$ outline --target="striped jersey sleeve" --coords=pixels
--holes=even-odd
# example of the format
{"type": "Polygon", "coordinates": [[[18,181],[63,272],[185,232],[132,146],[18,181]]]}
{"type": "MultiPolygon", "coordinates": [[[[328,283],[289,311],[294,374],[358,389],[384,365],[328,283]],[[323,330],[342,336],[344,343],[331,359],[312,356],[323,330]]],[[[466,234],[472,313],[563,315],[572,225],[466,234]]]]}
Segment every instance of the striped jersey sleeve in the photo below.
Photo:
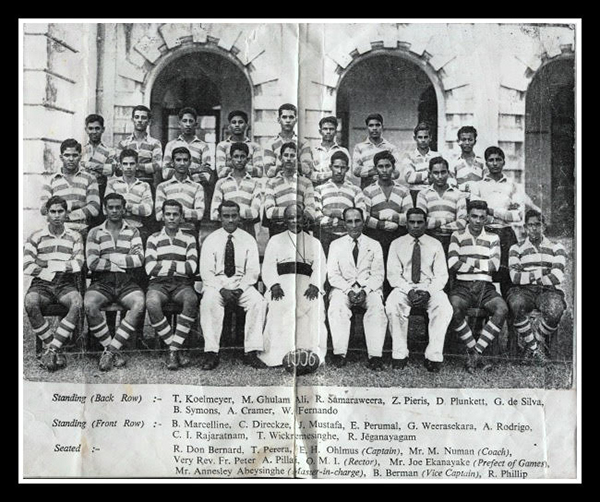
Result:
{"type": "Polygon", "coordinates": [[[398,183],[395,183],[388,200],[383,191],[377,183],[372,184],[363,189],[366,216],[366,227],[376,229],[379,222],[391,222],[397,225],[406,226],[406,211],[413,205],[411,196],[408,189],[398,183]]]}
{"type": "Polygon", "coordinates": [[[44,215],[47,213],[45,205],[48,199],[53,196],[60,196],[67,201],[68,209],[68,219],[72,222],[83,222],[100,214],[100,197],[98,184],[94,176],[81,170],[68,179],[62,173],[58,173],[51,177],[48,183],[43,187],[40,201],[41,205],[40,211],[44,215]]]}
{"type": "Polygon", "coordinates": [[[204,191],[201,185],[190,180],[186,180],[183,182],[178,182],[176,178],[172,179],[162,183],[157,187],[155,205],[155,213],[157,221],[163,221],[162,205],[165,200],[170,199],[174,199],[180,202],[183,206],[184,220],[187,222],[196,222],[202,219],[205,207],[204,198],[204,191]]]}
{"type": "Polygon", "coordinates": [[[514,244],[510,249],[509,254],[509,271],[512,282],[517,285],[535,285],[552,286],[557,287],[561,285],[564,280],[566,260],[566,252],[564,247],[559,243],[553,243],[544,238],[537,250],[527,238],[523,243],[514,244]]]}
{"type": "Polygon", "coordinates": [[[86,250],[86,258],[88,267],[91,271],[102,272],[123,272],[128,269],[141,267],[143,263],[144,255],[143,247],[139,231],[135,228],[125,225],[121,230],[115,243],[110,233],[106,231],[103,224],[92,229],[88,234],[86,250]]]}
{"type": "MultiPolygon", "coordinates": [[[[233,143],[230,139],[219,142],[215,151],[215,163],[218,178],[225,178],[232,172],[233,168],[231,164],[230,148],[233,143]]],[[[249,148],[248,163],[246,167],[247,170],[252,177],[259,178],[263,176],[263,154],[262,150],[258,144],[250,141],[245,141],[249,148]]]]}
{"type": "Polygon", "coordinates": [[[314,192],[316,220],[319,222],[321,227],[328,228],[338,232],[345,231],[345,226],[343,222],[343,210],[350,207],[355,207],[361,210],[365,219],[366,217],[366,207],[363,193],[357,186],[350,182],[346,182],[339,188],[332,182],[328,182],[316,187],[314,192]]]}
{"type": "Polygon", "coordinates": [[[84,260],[83,244],[81,236],[78,232],[72,231],[65,229],[62,236],[57,237],[49,233],[46,228],[32,234],[27,240],[24,247],[24,256],[23,265],[25,274],[33,276],[38,276],[48,262],[59,262],[63,265],[60,270],[54,269],[60,272],[69,273],[77,273],[81,271],[84,260]]]}
{"type": "Polygon", "coordinates": [[[448,188],[441,198],[433,187],[429,187],[419,192],[417,198],[417,207],[423,209],[427,214],[427,229],[434,229],[439,228],[442,230],[451,231],[464,229],[466,226],[466,197],[464,193],[457,189],[452,187],[448,188]]]}
{"type": "Polygon", "coordinates": [[[242,179],[239,186],[234,178],[228,176],[217,181],[211,203],[211,210],[210,217],[214,222],[219,220],[218,208],[221,203],[226,200],[230,200],[239,204],[240,208],[240,215],[243,219],[250,220],[258,220],[260,211],[261,199],[260,187],[252,177],[246,177],[242,179]]]}
{"type": "Polygon", "coordinates": [[[152,235],[148,238],[145,257],[145,269],[149,277],[191,277],[196,273],[198,265],[198,253],[194,237],[189,234],[180,231],[171,239],[164,230],[152,235]]]}
{"type": "Polygon", "coordinates": [[[492,282],[492,273],[499,271],[500,263],[500,244],[499,237],[495,234],[483,231],[479,236],[473,237],[467,229],[460,231],[456,231],[452,234],[448,254],[448,266],[450,270],[456,272],[457,279],[468,281],[483,281],[492,282]]]}

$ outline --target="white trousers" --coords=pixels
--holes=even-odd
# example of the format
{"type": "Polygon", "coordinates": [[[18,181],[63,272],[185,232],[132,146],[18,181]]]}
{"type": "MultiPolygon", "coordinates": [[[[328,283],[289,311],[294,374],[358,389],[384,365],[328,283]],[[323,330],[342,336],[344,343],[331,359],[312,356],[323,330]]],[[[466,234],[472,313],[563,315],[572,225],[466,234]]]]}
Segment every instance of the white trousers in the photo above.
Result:
{"type": "MultiPolygon", "coordinates": [[[[434,362],[442,362],[445,337],[448,326],[452,318],[453,310],[447,296],[442,290],[431,295],[426,309],[429,317],[428,334],[429,342],[425,352],[425,358],[434,362]]],[[[385,308],[388,318],[392,339],[392,359],[405,359],[409,354],[407,345],[408,331],[408,319],[411,309],[406,293],[401,292],[398,288],[394,288],[387,299],[385,308]]]]}
{"type": "MultiPolygon", "coordinates": [[[[224,310],[225,303],[219,291],[213,288],[205,288],[200,304],[200,322],[205,342],[205,352],[211,352],[218,353],[220,348],[220,340],[223,326],[224,310]]],[[[263,329],[266,311],[266,303],[263,297],[254,287],[249,287],[239,298],[238,305],[243,308],[246,313],[244,336],[244,347],[246,352],[263,349],[263,329]]]]}
{"type": "MultiPolygon", "coordinates": [[[[334,354],[339,355],[346,355],[348,348],[350,334],[352,313],[349,298],[341,290],[333,288],[330,294],[330,301],[328,315],[334,354]]],[[[387,319],[380,291],[370,292],[366,297],[366,311],[363,318],[363,324],[367,348],[369,357],[381,357],[387,328],[387,319]]]]}

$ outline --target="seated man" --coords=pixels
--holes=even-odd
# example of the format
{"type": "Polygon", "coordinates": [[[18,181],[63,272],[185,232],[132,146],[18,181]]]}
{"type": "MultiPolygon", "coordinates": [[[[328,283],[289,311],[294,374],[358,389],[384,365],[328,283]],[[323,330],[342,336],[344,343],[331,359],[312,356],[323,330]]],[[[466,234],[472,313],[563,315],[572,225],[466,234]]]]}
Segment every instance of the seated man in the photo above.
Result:
{"type": "Polygon", "coordinates": [[[443,289],[448,279],[448,273],[445,254],[441,242],[425,234],[427,215],[421,208],[410,208],[407,212],[408,235],[396,239],[391,245],[387,265],[389,283],[393,289],[386,301],[386,309],[391,331],[393,368],[402,369],[407,365],[409,353],[407,341],[409,316],[413,307],[426,309],[429,319],[428,332],[429,342],[425,351],[425,368],[431,372],[439,372],[443,359],[443,351],[446,331],[452,318],[452,307],[443,289]]]}
{"type": "Polygon", "coordinates": [[[156,332],[169,348],[167,366],[168,370],[177,370],[180,366],[184,366],[190,361],[181,355],[181,349],[197,317],[199,301],[194,288],[194,275],[197,271],[198,253],[194,237],[181,231],[180,226],[183,210],[181,203],[173,199],[164,201],[162,208],[163,218],[165,224],[163,230],[150,236],[147,241],[145,267],[150,280],[146,297],[146,306],[151,323],[156,332]],[[177,324],[174,334],[163,312],[163,307],[168,300],[182,307],[182,313],[177,316],[177,324]]]}
{"type": "Polygon", "coordinates": [[[143,246],[138,230],[129,226],[123,219],[125,212],[126,202],[122,194],[110,193],[104,199],[104,206],[107,217],[104,223],[91,229],[88,235],[86,252],[88,269],[92,272],[92,279],[83,299],[90,331],[99,341],[104,348],[99,364],[100,371],[110,371],[114,366],[121,367],[127,364],[120,352],[123,346],[134,333],[143,313],[145,300],[144,293],[133,277],[132,270],[142,266],[144,258],[143,246]],[[101,311],[101,307],[116,301],[128,310],[116,331],[114,338],[111,338],[108,327],[101,311]]]}
{"type": "Polygon", "coordinates": [[[279,366],[287,352],[296,349],[307,349],[318,355],[321,365],[324,361],[327,348],[327,333],[325,325],[325,311],[322,296],[327,271],[325,255],[319,241],[303,230],[303,208],[301,204],[293,204],[286,207],[284,215],[288,230],[273,237],[268,241],[263,261],[262,276],[266,289],[265,297],[269,300],[267,317],[264,334],[264,351],[259,356],[262,361],[269,366],[279,366]]]}
{"type": "Polygon", "coordinates": [[[212,370],[218,366],[220,344],[224,315],[225,304],[240,305],[246,312],[244,336],[245,362],[257,368],[264,367],[257,357],[257,352],[263,349],[263,329],[266,307],[266,301],[254,286],[257,282],[260,274],[260,265],[257,241],[249,234],[240,228],[240,206],[232,201],[223,201],[218,209],[222,227],[208,235],[203,243],[200,256],[200,273],[203,284],[203,295],[200,307],[200,321],[205,342],[204,351],[206,356],[201,369],[212,370]]]}
{"type": "Polygon", "coordinates": [[[64,224],[67,217],[67,202],[61,196],[51,196],[45,204],[48,224],[45,228],[38,230],[31,235],[24,246],[24,273],[34,276],[25,298],[24,306],[34,333],[42,341],[45,351],[40,362],[49,372],[66,366],[66,360],[61,351],[62,346],[71,336],[79,320],[83,303],[81,295],[77,289],[78,277],[84,261],[82,238],[78,232],[67,229],[64,224]],[[67,307],[68,312],[60,321],[54,333],[51,332],[51,326],[41,313],[44,307],[56,301],[67,307]]]}
{"type": "Polygon", "coordinates": [[[522,338],[526,349],[525,358],[540,364],[546,364],[545,354],[538,348],[538,341],[546,345],[550,337],[557,329],[566,306],[563,291],[559,288],[564,278],[566,255],[564,247],[559,243],[553,243],[544,236],[544,218],[537,210],[528,210],[525,216],[527,236],[524,242],[512,246],[509,253],[510,278],[515,286],[508,291],[507,300],[513,319],[515,329],[522,338]],[[541,311],[541,317],[537,326],[532,327],[528,315],[535,307],[541,311]]]}
{"type": "Polygon", "coordinates": [[[508,311],[507,305],[492,283],[492,274],[498,270],[500,265],[500,246],[499,237],[495,234],[486,232],[484,228],[488,213],[488,205],[483,201],[471,201],[467,207],[467,228],[452,233],[448,256],[448,268],[456,273],[456,279],[449,294],[449,299],[454,311],[451,326],[467,347],[467,359],[466,368],[471,374],[479,367],[490,370],[492,365],[481,358],[482,353],[500,333],[508,311]],[[478,340],[476,341],[465,319],[466,311],[473,307],[483,307],[490,315],[490,319],[484,327],[478,340]]]}
{"type": "Polygon", "coordinates": [[[327,265],[328,277],[331,288],[328,315],[332,340],[335,367],[341,367],[345,365],[351,326],[352,307],[359,306],[366,309],[363,322],[370,368],[376,371],[383,370],[382,354],[387,326],[387,320],[383,304],[383,283],[385,274],[382,249],[378,242],[362,234],[364,223],[364,215],[360,209],[350,207],[343,210],[343,220],[348,234],[332,242],[327,265]]]}

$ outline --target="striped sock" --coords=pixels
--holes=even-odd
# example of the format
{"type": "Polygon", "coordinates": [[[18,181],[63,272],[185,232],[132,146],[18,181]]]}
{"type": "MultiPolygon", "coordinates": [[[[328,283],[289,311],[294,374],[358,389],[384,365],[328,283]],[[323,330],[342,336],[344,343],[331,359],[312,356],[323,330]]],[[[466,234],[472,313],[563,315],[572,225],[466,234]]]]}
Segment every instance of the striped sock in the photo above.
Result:
{"type": "Polygon", "coordinates": [[[154,328],[156,333],[164,342],[168,346],[170,346],[172,339],[172,331],[167,319],[163,316],[161,320],[156,323],[151,323],[152,327],[154,328]]]}
{"type": "Polygon", "coordinates": [[[554,327],[549,326],[543,318],[541,318],[539,324],[539,332],[546,338],[548,338],[557,330],[558,326],[554,327]]]}
{"type": "Polygon", "coordinates": [[[89,325],[90,332],[92,333],[95,338],[97,338],[103,347],[106,348],[110,345],[111,341],[110,333],[107,325],[104,319],[101,323],[95,326],[89,325]]]}
{"type": "Polygon", "coordinates": [[[481,353],[486,349],[500,333],[501,330],[490,320],[484,327],[478,340],[476,349],[481,353]]]}
{"type": "Polygon", "coordinates": [[[50,324],[45,319],[43,325],[38,328],[32,328],[33,331],[38,338],[46,345],[52,341],[52,336],[50,324]]]}
{"type": "Polygon", "coordinates": [[[460,339],[464,342],[468,349],[472,349],[476,346],[476,342],[474,338],[471,330],[466,321],[463,321],[462,325],[454,330],[458,335],[460,339]]]}
{"type": "Polygon", "coordinates": [[[113,339],[108,348],[110,351],[115,352],[121,349],[122,347],[127,341],[135,332],[135,328],[128,323],[124,318],[120,324],[117,330],[113,339]]]}
{"type": "Polygon", "coordinates": [[[194,318],[191,318],[183,314],[177,315],[177,326],[175,332],[173,336],[172,343],[169,350],[177,350],[181,349],[184,342],[188,335],[195,320],[194,318]]]}
{"type": "Polygon", "coordinates": [[[63,318],[60,322],[55,332],[53,341],[51,342],[50,347],[58,351],[63,345],[71,336],[76,326],[67,320],[68,319],[63,318]]]}
{"type": "Polygon", "coordinates": [[[531,324],[527,316],[523,321],[519,322],[514,321],[514,327],[519,335],[522,339],[525,344],[525,348],[532,350],[532,351],[537,349],[537,342],[533,333],[531,324]]]}

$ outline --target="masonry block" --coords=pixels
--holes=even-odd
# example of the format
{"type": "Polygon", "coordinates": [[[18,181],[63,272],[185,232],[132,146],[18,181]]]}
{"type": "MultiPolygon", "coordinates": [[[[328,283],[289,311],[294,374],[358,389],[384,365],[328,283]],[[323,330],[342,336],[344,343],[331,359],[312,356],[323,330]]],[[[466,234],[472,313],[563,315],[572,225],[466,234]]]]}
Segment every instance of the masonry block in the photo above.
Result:
{"type": "Polygon", "coordinates": [[[349,65],[353,58],[349,55],[349,51],[345,52],[341,47],[339,47],[333,51],[332,51],[327,54],[336,64],[345,69],[349,65]]]}
{"type": "Polygon", "coordinates": [[[154,63],[161,57],[161,53],[158,48],[162,45],[162,39],[157,37],[150,37],[147,35],[145,35],[135,44],[134,49],[142,55],[147,60],[152,63],[154,63]]]}
{"type": "Polygon", "coordinates": [[[206,43],[208,34],[206,30],[200,24],[196,23],[191,23],[191,30],[192,38],[194,43],[206,43]]]}
{"type": "Polygon", "coordinates": [[[227,51],[230,51],[237,40],[241,33],[241,29],[235,29],[234,27],[230,27],[230,29],[226,30],[221,33],[221,37],[219,39],[218,46],[227,51]]]}
{"type": "Polygon", "coordinates": [[[446,53],[444,54],[434,54],[429,61],[429,64],[433,67],[435,71],[438,71],[449,63],[453,59],[457,56],[451,53],[446,53]]]}
{"type": "Polygon", "coordinates": [[[191,35],[191,27],[190,23],[168,23],[163,25],[158,29],[167,46],[170,49],[180,46],[183,38],[191,35]]]}
{"type": "Polygon", "coordinates": [[[48,40],[46,36],[40,35],[29,35],[25,34],[23,44],[23,60],[24,68],[45,69],[48,67],[49,58],[48,55],[48,40]]]}
{"type": "Polygon", "coordinates": [[[115,105],[121,107],[133,107],[138,105],[143,102],[143,96],[141,92],[116,92],[115,95],[115,105]]]}
{"type": "Polygon", "coordinates": [[[119,75],[125,78],[138,82],[143,83],[145,78],[146,72],[141,68],[135,66],[126,60],[119,61],[117,71],[119,75]]]}
{"type": "Polygon", "coordinates": [[[51,175],[31,174],[23,174],[23,209],[34,209],[39,210],[40,206],[40,198],[43,186],[47,183],[51,175]]]}
{"type": "Polygon", "coordinates": [[[47,23],[39,23],[29,22],[23,24],[23,32],[25,35],[30,34],[48,34],[49,24],[47,23]]]}
{"type": "Polygon", "coordinates": [[[261,137],[262,136],[274,137],[278,134],[280,130],[280,125],[276,122],[255,122],[253,129],[255,137],[257,136],[261,137]]]}

